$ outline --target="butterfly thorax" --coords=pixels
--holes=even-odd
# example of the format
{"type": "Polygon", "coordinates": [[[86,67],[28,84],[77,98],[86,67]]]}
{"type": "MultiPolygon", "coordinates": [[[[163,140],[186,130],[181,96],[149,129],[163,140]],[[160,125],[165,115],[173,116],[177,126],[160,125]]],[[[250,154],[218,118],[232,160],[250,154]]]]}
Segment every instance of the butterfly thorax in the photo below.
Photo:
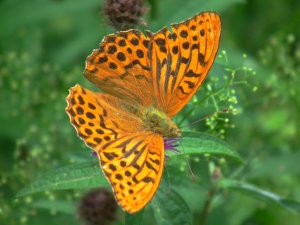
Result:
{"type": "Polygon", "coordinates": [[[145,129],[150,131],[156,133],[163,135],[165,137],[173,138],[175,137],[179,137],[181,133],[180,129],[177,126],[165,113],[155,108],[151,107],[141,107],[138,111],[138,113],[140,117],[145,125],[145,129]]]}

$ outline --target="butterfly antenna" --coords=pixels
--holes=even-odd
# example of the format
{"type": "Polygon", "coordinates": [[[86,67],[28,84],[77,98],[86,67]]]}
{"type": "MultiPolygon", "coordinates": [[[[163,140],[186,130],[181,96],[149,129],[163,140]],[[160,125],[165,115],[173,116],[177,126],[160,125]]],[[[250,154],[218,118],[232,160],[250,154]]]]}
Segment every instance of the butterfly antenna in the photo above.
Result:
{"type": "Polygon", "coordinates": [[[183,153],[184,151],[184,156],[188,170],[190,175],[191,175],[192,179],[193,183],[194,182],[196,181],[196,177],[193,171],[192,170],[191,166],[188,159],[188,156],[185,151],[182,143],[181,140],[179,140],[180,144],[182,147],[183,153]]]}
{"type": "Polygon", "coordinates": [[[181,126],[180,128],[189,127],[193,126],[202,121],[208,119],[206,118],[212,117],[215,113],[220,114],[225,113],[229,113],[230,111],[230,110],[226,108],[224,109],[223,109],[219,111],[209,114],[197,120],[192,122],[185,126],[181,126]]]}
{"type": "Polygon", "coordinates": [[[172,191],[171,190],[171,185],[170,176],[167,168],[164,164],[164,168],[166,172],[166,174],[168,181],[168,187],[167,185],[168,189],[168,192],[172,191]]]}

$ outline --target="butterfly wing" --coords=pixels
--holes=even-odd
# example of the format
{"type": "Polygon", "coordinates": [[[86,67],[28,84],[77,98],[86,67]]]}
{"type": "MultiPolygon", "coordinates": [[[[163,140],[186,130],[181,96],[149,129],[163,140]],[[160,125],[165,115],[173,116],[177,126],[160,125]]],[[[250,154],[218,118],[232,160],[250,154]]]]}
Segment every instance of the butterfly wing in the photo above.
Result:
{"type": "Polygon", "coordinates": [[[113,187],[116,198],[123,209],[130,213],[134,213],[145,207],[152,198],[157,190],[161,179],[164,162],[163,140],[162,136],[156,135],[149,133],[144,133],[140,134],[136,133],[137,134],[126,135],[122,136],[116,140],[111,142],[104,146],[102,150],[98,152],[103,171],[113,187]],[[117,151],[120,155],[116,154],[117,151]]]}
{"type": "Polygon", "coordinates": [[[217,13],[211,12],[203,12],[184,22],[172,25],[172,34],[166,27],[154,34],[147,32],[147,36],[136,30],[131,30],[110,35],[104,38],[100,45],[100,49],[95,49],[91,55],[87,58],[86,63],[85,76],[92,82],[105,92],[131,103],[147,106],[151,105],[160,109],[172,117],[182,109],[198,89],[207,75],[213,63],[218,49],[221,29],[220,19],[217,13]]]}
{"type": "Polygon", "coordinates": [[[86,61],[86,66],[84,74],[87,78],[104,92],[120,98],[135,105],[142,105],[147,106],[151,105],[155,98],[152,82],[151,70],[149,62],[148,54],[149,38],[139,31],[135,30],[130,30],[106,36],[100,44],[99,49],[95,49],[86,61]]]}
{"type": "Polygon", "coordinates": [[[106,177],[112,186],[117,200],[121,207],[129,213],[133,213],[142,209],[151,200],[159,185],[162,174],[164,162],[164,151],[163,136],[143,131],[141,121],[132,114],[129,113],[124,106],[124,102],[118,98],[105,94],[100,94],[94,93],[77,85],[70,89],[70,94],[67,98],[68,105],[66,109],[71,121],[82,140],[97,153],[101,167],[106,177]]]}
{"type": "Polygon", "coordinates": [[[221,29],[220,18],[215,12],[203,12],[184,22],[172,25],[172,34],[166,27],[152,36],[151,41],[151,45],[150,49],[152,74],[155,92],[155,96],[159,96],[157,100],[159,107],[171,117],[181,110],[195,93],[198,89],[207,75],[213,63],[218,49],[221,29]]]}

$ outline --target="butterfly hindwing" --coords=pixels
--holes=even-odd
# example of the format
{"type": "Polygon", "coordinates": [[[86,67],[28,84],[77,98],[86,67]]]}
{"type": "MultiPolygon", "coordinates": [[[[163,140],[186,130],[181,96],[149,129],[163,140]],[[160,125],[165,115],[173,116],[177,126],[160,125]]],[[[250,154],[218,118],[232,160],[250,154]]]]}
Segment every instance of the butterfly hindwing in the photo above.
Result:
{"type": "Polygon", "coordinates": [[[123,209],[130,213],[134,213],[145,207],[152,198],[158,188],[162,175],[164,160],[163,138],[159,135],[154,135],[148,132],[122,136],[116,140],[111,142],[104,146],[102,150],[98,152],[102,168],[106,176],[112,185],[117,200],[123,209]],[[122,155],[115,154],[118,152],[122,153],[122,155]]]}
{"type": "Polygon", "coordinates": [[[164,152],[163,137],[143,130],[141,122],[135,115],[128,112],[123,106],[125,103],[118,98],[105,94],[97,94],[83,88],[79,85],[70,89],[70,94],[67,98],[68,106],[66,110],[78,134],[85,143],[97,153],[101,167],[106,177],[112,185],[116,198],[121,207],[128,212],[133,213],[138,211],[144,207],[152,198],[156,191],[160,182],[164,163],[164,152]]]}

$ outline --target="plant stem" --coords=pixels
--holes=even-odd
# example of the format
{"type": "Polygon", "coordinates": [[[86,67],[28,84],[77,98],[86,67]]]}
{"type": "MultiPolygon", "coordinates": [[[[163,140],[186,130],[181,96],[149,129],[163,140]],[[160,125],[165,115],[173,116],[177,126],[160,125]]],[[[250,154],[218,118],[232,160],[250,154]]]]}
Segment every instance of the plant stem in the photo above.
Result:
{"type": "Polygon", "coordinates": [[[199,225],[205,225],[206,222],[208,218],[208,216],[211,210],[211,206],[212,204],[213,198],[215,195],[217,191],[217,189],[216,185],[213,185],[209,191],[208,193],[208,197],[204,205],[202,212],[201,211],[200,221],[199,225]]]}

